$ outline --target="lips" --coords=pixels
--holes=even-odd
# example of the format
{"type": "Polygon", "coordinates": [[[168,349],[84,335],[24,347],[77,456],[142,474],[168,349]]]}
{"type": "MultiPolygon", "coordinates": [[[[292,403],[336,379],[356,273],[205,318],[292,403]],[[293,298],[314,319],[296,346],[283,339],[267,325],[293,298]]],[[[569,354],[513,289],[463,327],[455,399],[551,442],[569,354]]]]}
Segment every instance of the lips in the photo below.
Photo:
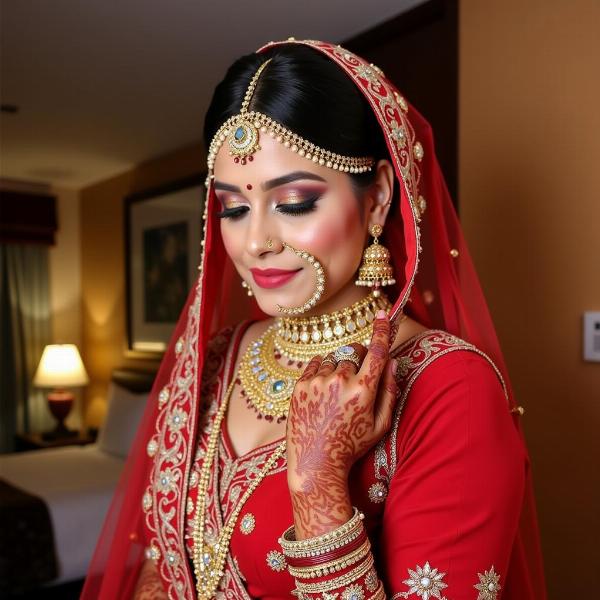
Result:
{"type": "Polygon", "coordinates": [[[286,283],[296,275],[301,269],[291,270],[273,269],[275,268],[265,269],[252,268],[254,269],[250,269],[255,282],[260,288],[271,289],[283,286],[286,283]]]}

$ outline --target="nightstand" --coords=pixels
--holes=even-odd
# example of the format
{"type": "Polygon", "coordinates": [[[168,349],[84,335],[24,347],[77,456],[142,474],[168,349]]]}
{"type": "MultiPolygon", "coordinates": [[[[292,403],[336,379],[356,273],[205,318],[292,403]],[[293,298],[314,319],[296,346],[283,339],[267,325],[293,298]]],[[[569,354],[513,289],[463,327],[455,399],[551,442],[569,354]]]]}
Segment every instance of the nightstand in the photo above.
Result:
{"type": "Polygon", "coordinates": [[[15,449],[17,452],[29,450],[41,449],[77,445],[87,445],[95,442],[95,436],[80,432],[77,436],[62,438],[51,440],[44,440],[41,433],[33,433],[17,434],[16,437],[15,449]]]}

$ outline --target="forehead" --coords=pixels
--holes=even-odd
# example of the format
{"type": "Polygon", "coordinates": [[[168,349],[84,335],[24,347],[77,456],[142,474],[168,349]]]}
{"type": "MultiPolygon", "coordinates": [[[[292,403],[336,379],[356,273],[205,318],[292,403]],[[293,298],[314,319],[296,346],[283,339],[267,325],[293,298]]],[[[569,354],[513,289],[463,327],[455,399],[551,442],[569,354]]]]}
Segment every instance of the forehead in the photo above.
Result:
{"type": "Polygon", "coordinates": [[[215,179],[222,182],[240,186],[250,183],[256,185],[294,171],[303,171],[313,173],[323,178],[327,182],[333,184],[342,182],[347,176],[328,167],[319,165],[299,155],[275,140],[268,135],[263,133],[259,138],[260,149],[253,154],[253,160],[243,164],[234,162],[233,156],[229,155],[229,146],[227,142],[223,143],[217,154],[214,166],[215,179]]]}

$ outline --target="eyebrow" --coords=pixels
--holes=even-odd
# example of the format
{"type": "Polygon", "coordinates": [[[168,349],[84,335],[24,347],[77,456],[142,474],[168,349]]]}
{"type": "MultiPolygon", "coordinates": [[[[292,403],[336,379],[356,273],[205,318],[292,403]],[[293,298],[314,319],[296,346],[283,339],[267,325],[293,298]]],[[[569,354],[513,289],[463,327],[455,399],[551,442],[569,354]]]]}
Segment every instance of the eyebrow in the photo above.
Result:
{"type": "MultiPolygon", "coordinates": [[[[273,188],[295,181],[305,179],[326,182],[325,179],[313,173],[305,171],[295,171],[290,173],[267,181],[262,184],[261,187],[263,191],[267,191],[273,188]]],[[[232,185],[219,181],[215,181],[214,188],[232,192],[241,193],[241,189],[237,186],[232,185]]]]}

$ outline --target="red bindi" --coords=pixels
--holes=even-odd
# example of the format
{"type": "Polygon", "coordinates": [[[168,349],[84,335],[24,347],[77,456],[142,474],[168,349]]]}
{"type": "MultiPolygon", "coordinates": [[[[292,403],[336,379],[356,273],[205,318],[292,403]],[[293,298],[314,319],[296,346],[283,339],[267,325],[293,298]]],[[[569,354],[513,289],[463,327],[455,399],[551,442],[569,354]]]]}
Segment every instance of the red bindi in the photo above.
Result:
{"type": "Polygon", "coordinates": [[[248,190],[252,190],[253,188],[254,187],[250,184],[247,184],[246,187],[248,190]]]}

